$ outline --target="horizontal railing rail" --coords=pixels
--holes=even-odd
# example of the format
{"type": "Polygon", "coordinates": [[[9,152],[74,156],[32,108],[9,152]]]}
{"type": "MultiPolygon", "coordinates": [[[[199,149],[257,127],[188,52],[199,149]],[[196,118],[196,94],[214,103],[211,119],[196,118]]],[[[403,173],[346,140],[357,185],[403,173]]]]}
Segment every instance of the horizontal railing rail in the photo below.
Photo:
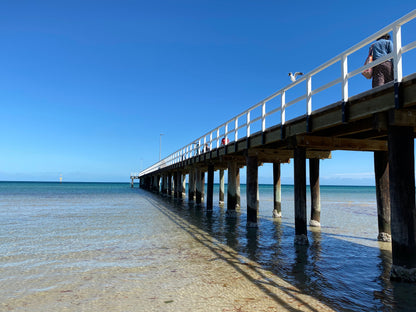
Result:
{"type": "Polygon", "coordinates": [[[361,73],[366,69],[371,68],[383,62],[391,59],[393,63],[395,82],[401,83],[403,77],[402,62],[402,55],[416,48],[416,41],[413,41],[402,47],[401,26],[416,18],[416,9],[406,15],[370,36],[306,74],[300,78],[257,103],[248,109],[176,151],[153,165],[142,171],[136,177],[140,177],[183,161],[198,155],[231,143],[240,140],[241,130],[245,128],[245,137],[250,137],[252,133],[251,128],[256,122],[261,122],[261,131],[263,132],[269,128],[266,125],[267,117],[280,112],[280,124],[273,124],[269,127],[279,125],[283,126],[286,122],[286,109],[291,106],[306,99],[305,115],[310,115],[312,112],[312,97],[317,94],[336,85],[341,84],[342,93],[339,95],[342,101],[347,102],[349,97],[349,92],[348,80],[353,77],[361,73]],[[383,35],[390,32],[393,32],[393,52],[378,59],[366,65],[361,66],[348,72],[348,57],[357,51],[369,45],[383,35]],[[319,73],[337,63],[340,63],[340,75],[335,79],[315,89],[312,88],[312,78],[319,73]],[[306,92],[291,101],[286,102],[286,93],[298,85],[306,82],[306,92]],[[267,103],[280,96],[280,106],[274,107],[267,113],[266,108],[267,103]],[[252,114],[257,109],[261,109],[260,113],[255,114],[256,117],[252,118],[252,114]]]}

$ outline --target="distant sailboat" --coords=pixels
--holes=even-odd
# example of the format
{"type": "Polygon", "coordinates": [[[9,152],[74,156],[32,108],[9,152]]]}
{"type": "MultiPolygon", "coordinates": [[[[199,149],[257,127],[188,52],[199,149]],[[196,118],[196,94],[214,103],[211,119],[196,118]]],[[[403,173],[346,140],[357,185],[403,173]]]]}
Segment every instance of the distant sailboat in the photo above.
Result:
{"type": "Polygon", "coordinates": [[[62,175],[62,173],[59,178],[60,183],[62,183],[62,178],[63,180],[62,175]]]}

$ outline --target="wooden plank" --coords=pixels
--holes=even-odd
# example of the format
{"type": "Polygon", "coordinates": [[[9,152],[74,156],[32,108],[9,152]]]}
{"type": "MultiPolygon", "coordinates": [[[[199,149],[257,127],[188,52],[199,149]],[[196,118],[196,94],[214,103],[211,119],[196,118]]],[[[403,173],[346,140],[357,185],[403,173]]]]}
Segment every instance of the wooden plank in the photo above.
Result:
{"type": "Polygon", "coordinates": [[[380,112],[386,111],[395,107],[394,102],[394,96],[393,91],[379,96],[367,99],[364,101],[362,100],[355,103],[350,103],[349,110],[349,118],[351,121],[367,117],[380,112]]]}
{"type": "Polygon", "coordinates": [[[296,136],[296,146],[303,146],[311,148],[334,150],[373,151],[387,151],[387,141],[377,140],[366,140],[343,138],[334,137],[302,136],[296,136]]]}
{"type": "Polygon", "coordinates": [[[391,110],[389,113],[389,124],[395,126],[405,126],[416,127],[416,110],[405,109],[401,109],[399,110],[391,110]]]}

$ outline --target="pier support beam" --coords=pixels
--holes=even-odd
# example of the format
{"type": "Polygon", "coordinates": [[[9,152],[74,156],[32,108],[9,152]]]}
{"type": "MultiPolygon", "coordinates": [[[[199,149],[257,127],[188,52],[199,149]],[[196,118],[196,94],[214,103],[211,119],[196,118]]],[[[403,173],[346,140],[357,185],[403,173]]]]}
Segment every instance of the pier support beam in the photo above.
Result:
{"type": "Polygon", "coordinates": [[[164,174],[162,174],[161,179],[161,193],[162,195],[166,195],[166,175],[164,174]]]}
{"type": "Polygon", "coordinates": [[[193,169],[191,169],[189,173],[189,177],[188,192],[188,202],[193,202],[195,198],[195,170],[193,169]]]}
{"type": "Polygon", "coordinates": [[[236,172],[236,207],[240,207],[241,200],[240,193],[240,169],[237,165],[236,172]]]}
{"type": "Polygon", "coordinates": [[[295,244],[302,245],[308,245],[307,228],[307,222],[306,199],[306,151],[304,147],[296,146],[294,152],[294,184],[295,212],[295,244]]]}
{"type": "Polygon", "coordinates": [[[173,174],[173,190],[174,198],[177,198],[178,181],[178,173],[175,171],[173,174]]]}
{"type": "Polygon", "coordinates": [[[317,227],[321,227],[320,220],[320,214],[321,210],[320,195],[319,171],[319,161],[318,157],[309,159],[310,179],[311,204],[311,217],[310,226],[317,227]]]}
{"type": "Polygon", "coordinates": [[[181,180],[182,185],[181,186],[182,192],[181,197],[183,200],[186,196],[186,174],[184,173],[182,173],[181,176],[182,177],[181,180]]]}
{"type": "Polygon", "coordinates": [[[212,210],[213,208],[213,194],[214,176],[214,166],[213,164],[209,164],[208,167],[208,172],[207,191],[207,210],[212,210]]]}
{"type": "Polygon", "coordinates": [[[391,223],[392,255],[393,261],[390,279],[411,282],[416,282],[416,218],[415,195],[414,145],[413,131],[413,127],[409,127],[389,126],[388,133],[389,178],[391,217],[391,223]]]}
{"type": "Polygon", "coordinates": [[[134,188],[134,178],[131,178],[131,188],[134,188]]]}
{"type": "Polygon", "coordinates": [[[258,203],[258,161],[256,156],[246,156],[246,168],[247,172],[246,177],[247,178],[246,185],[247,207],[247,227],[257,227],[258,225],[257,220],[259,204],[258,203]]]}
{"type": "Polygon", "coordinates": [[[219,205],[224,204],[224,191],[225,187],[224,178],[224,170],[221,169],[219,173],[219,180],[220,184],[219,187],[219,205]]]}
{"type": "Polygon", "coordinates": [[[182,172],[178,171],[178,198],[183,199],[183,182],[184,174],[183,176],[182,172]]]}
{"type": "Polygon", "coordinates": [[[229,160],[228,165],[228,179],[227,200],[227,216],[230,217],[236,217],[236,206],[237,202],[236,193],[236,181],[237,163],[229,160]]]}
{"type": "Polygon", "coordinates": [[[167,178],[167,195],[171,197],[172,195],[172,177],[171,173],[168,173],[167,178]]]}
{"type": "Polygon", "coordinates": [[[196,168],[195,172],[196,186],[196,204],[199,205],[203,202],[204,196],[204,182],[205,184],[204,177],[204,173],[200,168],[196,168]]]}
{"type": "Polygon", "coordinates": [[[274,201],[273,216],[275,218],[280,218],[282,217],[281,210],[281,164],[279,163],[273,163],[273,203],[274,201]]]}
{"type": "Polygon", "coordinates": [[[388,152],[382,151],[374,151],[374,169],[375,173],[376,195],[377,202],[378,222],[378,228],[379,232],[378,236],[378,240],[387,242],[391,242],[391,227],[390,220],[391,218],[389,184],[389,171],[388,156],[388,152]]]}

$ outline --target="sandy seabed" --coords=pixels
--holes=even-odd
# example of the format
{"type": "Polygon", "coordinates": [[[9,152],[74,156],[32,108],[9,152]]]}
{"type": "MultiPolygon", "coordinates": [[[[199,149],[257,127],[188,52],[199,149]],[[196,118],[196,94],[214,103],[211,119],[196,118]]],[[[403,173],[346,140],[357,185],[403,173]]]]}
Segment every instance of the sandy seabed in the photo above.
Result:
{"type": "MultiPolygon", "coordinates": [[[[200,229],[188,223],[167,209],[163,209],[160,218],[165,218],[174,224],[175,230],[167,240],[160,241],[136,251],[115,254],[111,265],[100,267],[94,266],[81,270],[69,265],[49,273],[47,265],[30,274],[26,274],[27,278],[16,283],[5,285],[5,279],[0,283],[2,288],[7,287],[8,296],[0,304],[0,311],[159,311],[319,311],[333,311],[329,307],[291,285],[270,272],[261,268],[259,264],[239,255],[236,251],[223,244],[200,229]],[[121,266],[116,264],[126,259],[139,265],[121,266]]],[[[86,261],[95,255],[74,254],[69,264],[86,261]]]]}

